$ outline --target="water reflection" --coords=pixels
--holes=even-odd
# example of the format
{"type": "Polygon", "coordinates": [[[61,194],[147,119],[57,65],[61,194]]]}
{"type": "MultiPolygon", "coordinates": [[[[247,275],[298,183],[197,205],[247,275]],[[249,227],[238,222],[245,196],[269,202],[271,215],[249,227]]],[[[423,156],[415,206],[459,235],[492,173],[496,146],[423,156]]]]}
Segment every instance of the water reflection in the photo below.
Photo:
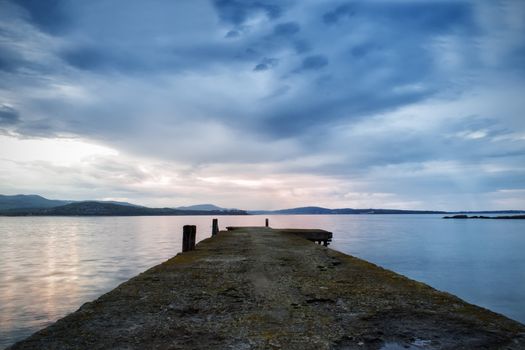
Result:
{"type": "MultiPolygon", "coordinates": [[[[80,217],[0,218],[0,348],[24,337],[75,310],[83,303],[92,300],[133,276],[171,257],[180,251],[182,226],[186,224],[197,224],[197,242],[211,234],[211,217],[110,217],[84,218],[80,217]]],[[[270,216],[270,225],[276,227],[300,227],[323,228],[334,232],[333,248],[355,255],[455,294],[469,301],[493,309],[525,323],[525,257],[522,253],[525,249],[525,221],[452,221],[429,215],[343,216],[270,216]]],[[[264,216],[219,217],[220,228],[230,225],[264,225],[264,216]]]]}

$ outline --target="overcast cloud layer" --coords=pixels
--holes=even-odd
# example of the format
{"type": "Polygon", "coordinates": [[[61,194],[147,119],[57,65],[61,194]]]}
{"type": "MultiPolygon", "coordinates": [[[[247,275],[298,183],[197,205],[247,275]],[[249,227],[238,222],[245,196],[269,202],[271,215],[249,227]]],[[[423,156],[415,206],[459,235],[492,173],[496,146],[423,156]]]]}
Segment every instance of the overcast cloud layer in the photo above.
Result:
{"type": "Polygon", "coordinates": [[[0,194],[37,193],[54,198],[127,200],[148,205],[180,205],[210,202],[223,206],[259,209],[309,205],[336,207],[380,207],[415,209],[525,209],[525,3],[520,0],[425,1],[413,0],[356,1],[232,0],[78,1],[0,0],[0,194]]]}

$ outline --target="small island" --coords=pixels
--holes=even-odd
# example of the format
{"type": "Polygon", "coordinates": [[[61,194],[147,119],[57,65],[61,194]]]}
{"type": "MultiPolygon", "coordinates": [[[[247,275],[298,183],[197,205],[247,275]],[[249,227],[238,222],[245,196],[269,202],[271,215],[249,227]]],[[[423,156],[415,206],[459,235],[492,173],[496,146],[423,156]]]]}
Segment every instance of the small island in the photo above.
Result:
{"type": "Polygon", "coordinates": [[[475,215],[469,216],[464,214],[460,214],[458,215],[448,216],[444,216],[443,219],[525,219],[525,215],[511,215],[495,216],[491,216],[475,215]]]}

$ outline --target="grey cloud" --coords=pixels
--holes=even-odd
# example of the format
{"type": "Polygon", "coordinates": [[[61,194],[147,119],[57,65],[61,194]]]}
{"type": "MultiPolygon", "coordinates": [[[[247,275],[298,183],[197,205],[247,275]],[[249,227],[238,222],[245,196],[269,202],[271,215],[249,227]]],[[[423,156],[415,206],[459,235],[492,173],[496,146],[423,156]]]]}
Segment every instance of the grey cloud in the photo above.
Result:
{"type": "Polygon", "coordinates": [[[376,50],[381,50],[378,46],[373,43],[363,43],[355,46],[351,49],[351,53],[354,57],[361,58],[376,50]]]}
{"type": "Polygon", "coordinates": [[[243,24],[250,16],[259,13],[264,13],[268,18],[273,19],[279,18],[283,12],[282,5],[283,1],[266,1],[240,0],[214,0],[213,2],[222,20],[237,25],[243,24]]]}
{"type": "Polygon", "coordinates": [[[310,45],[306,40],[296,40],[293,42],[293,46],[295,50],[298,54],[303,54],[308,52],[312,50],[311,46],[310,45]]]}
{"type": "Polygon", "coordinates": [[[43,119],[45,120],[27,121],[29,122],[20,123],[15,129],[17,133],[25,137],[50,138],[59,137],[61,133],[67,132],[67,128],[63,127],[63,123],[43,119]]]}
{"type": "Polygon", "coordinates": [[[274,35],[283,36],[291,36],[298,33],[300,30],[300,25],[294,22],[287,22],[285,23],[281,23],[275,26],[274,29],[274,35]]]}
{"type": "Polygon", "coordinates": [[[422,30],[425,32],[443,32],[455,27],[459,26],[464,29],[473,30],[473,6],[467,1],[451,1],[429,2],[382,1],[377,2],[363,1],[353,1],[355,2],[340,5],[325,13],[322,18],[325,23],[329,25],[337,24],[344,20],[351,21],[358,17],[366,17],[380,21],[387,21],[395,24],[394,29],[401,28],[406,28],[422,30]]]}
{"type": "Polygon", "coordinates": [[[71,23],[70,20],[70,13],[68,13],[68,2],[63,0],[51,0],[47,1],[33,0],[14,0],[13,2],[26,10],[30,17],[31,21],[44,31],[54,34],[60,34],[65,32],[71,23]]]}
{"type": "Polygon", "coordinates": [[[264,57],[263,60],[254,67],[254,71],[264,71],[270,69],[278,65],[279,60],[274,58],[268,58],[264,57]]]}
{"type": "Polygon", "coordinates": [[[0,43],[0,71],[13,72],[19,67],[23,65],[23,58],[15,51],[11,50],[5,46],[3,47],[0,43]]]}
{"type": "Polygon", "coordinates": [[[20,121],[19,113],[13,108],[9,106],[3,104],[1,105],[0,106],[0,126],[8,126],[18,124],[20,121]]]}
{"type": "MultiPolygon", "coordinates": [[[[281,18],[283,23],[250,28],[250,35],[237,40],[212,40],[208,34],[219,29],[211,23],[209,28],[184,26],[195,31],[204,30],[205,35],[197,35],[192,39],[182,32],[171,29],[172,20],[166,20],[160,7],[148,11],[150,17],[158,20],[144,28],[146,35],[135,32],[132,22],[120,21],[118,33],[107,30],[114,20],[89,17],[80,22],[99,21],[82,27],[84,38],[78,41],[76,36],[64,36],[65,43],[58,56],[70,66],[95,73],[110,74],[135,74],[146,81],[155,79],[156,75],[190,74],[213,75],[216,68],[230,69],[236,65],[247,63],[251,70],[262,71],[272,68],[280,76],[273,89],[262,96],[266,104],[247,117],[244,111],[233,111],[225,116],[217,110],[212,117],[221,123],[251,130],[266,130],[268,137],[298,136],[306,130],[329,126],[334,122],[350,122],[355,119],[426,99],[444,85],[431,63],[433,53],[422,48],[432,38],[423,32],[415,35],[411,32],[405,33],[404,23],[392,28],[389,23],[379,22],[373,31],[368,31],[360,42],[334,50],[333,28],[319,27],[300,16],[291,21],[285,15],[294,8],[287,2],[263,3],[255,1],[215,1],[216,16],[239,26],[250,16],[262,13],[270,19],[281,18]],[[400,86],[420,83],[430,85],[419,91],[400,92],[396,90],[400,86]],[[313,50],[327,54],[294,55],[280,57],[287,48],[301,54],[313,50]],[[293,40],[271,39],[277,34],[302,36],[293,40]],[[150,35],[166,32],[171,34],[158,43],[150,35]],[[286,95],[274,93],[283,85],[288,86],[286,95]],[[126,40],[127,30],[134,32],[133,40],[126,40]],[[96,34],[107,33],[99,39],[96,34]],[[293,71],[304,74],[289,75],[293,71]],[[272,101],[265,96],[274,96],[272,101]]],[[[356,17],[365,16],[351,24],[356,29],[367,24],[362,22],[373,15],[370,5],[359,4],[356,17]]],[[[431,15],[434,5],[412,7],[401,4],[401,8],[423,18],[431,15]]],[[[463,13],[452,6],[437,9],[438,22],[444,20],[441,13],[463,13]]],[[[400,12],[386,5],[380,16],[389,17],[387,9],[392,9],[392,18],[403,16],[400,12]]],[[[348,33],[350,29],[339,22],[341,35],[348,33]]],[[[462,15],[452,16],[452,22],[461,21],[462,15]]],[[[87,10],[75,12],[77,16],[87,16],[87,10]]],[[[190,13],[195,14],[203,9],[192,7],[190,13]]],[[[324,8],[334,8],[329,2],[324,8]]]]}
{"type": "Polygon", "coordinates": [[[108,65],[113,65],[121,67],[124,65],[130,65],[130,61],[134,58],[128,57],[129,60],[125,60],[124,57],[114,57],[103,48],[89,47],[80,47],[82,48],[68,50],[63,53],[63,59],[71,65],[83,69],[101,69],[108,65]]]}
{"type": "MultiPolygon", "coordinates": [[[[70,65],[83,70],[100,71],[110,71],[132,73],[159,73],[168,71],[174,73],[191,69],[195,69],[199,66],[204,69],[212,65],[238,59],[242,60],[257,57],[258,53],[249,49],[240,52],[238,47],[224,47],[214,44],[207,46],[199,46],[178,48],[174,47],[160,48],[151,47],[151,51],[138,52],[135,46],[111,47],[103,45],[74,46],[65,50],[61,54],[61,58],[70,65]]],[[[147,47],[150,45],[147,41],[142,44],[147,47]]]]}
{"type": "MultiPolygon", "coordinates": [[[[183,2],[159,1],[156,6],[149,7],[136,2],[116,1],[111,6],[99,1],[75,3],[58,1],[53,2],[46,13],[42,2],[34,1],[22,1],[19,6],[34,14],[26,18],[28,22],[40,28],[44,25],[39,18],[50,18],[50,23],[56,23],[57,27],[65,27],[66,31],[53,31],[51,38],[60,38],[47,47],[47,53],[55,58],[54,62],[39,61],[26,46],[35,45],[32,41],[39,37],[42,33],[30,33],[26,26],[23,33],[13,33],[9,30],[0,31],[8,45],[0,48],[0,69],[11,70],[21,68],[28,68],[42,73],[50,71],[61,72],[69,66],[76,68],[95,72],[153,73],[170,71],[174,72],[201,68],[205,69],[211,65],[234,60],[239,51],[245,49],[238,44],[230,44],[201,34],[199,41],[186,34],[202,31],[208,33],[219,29],[215,13],[212,6],[203,2],[183,2]],[[27,45],[11,45],[10,42],[22,42],[27,39],[27,45]],[[57,19],[65,15],[67,24],[57,19]],[[119,16],[115,17],[112,12],[118,12],[119,16]],[[62,60],[66,65],[60,65],[62,60]]],[[[12,7],[6,7],[7,16],[15,18],[20,14],[12,7]]],[[[231,31],[230,36],[243,31],[244,27],[240,26],[231,31]]],[[[22,15],[19,21],[25,21],[22,15]]]]}
{"type": "Polygon", "coordinates": [[[257,64],[254,68],[254,71],[264,71],[269,69],[268,65],[263,63],[261,63],[257,64]]]}
{"type": "Polygon", "coordinates": [[[338,123],[351,123],[374,113],[383,113],[401,106],[415,102],[424,98],[428,92],[412,92],[401,94],[368,95],[368,92],[357,89],[350,91],[343,91],[344,84],[340,82],[326,86],[316,84],[322,102],[315,99],[315,94],[306,97],[300,96],[293,104],[284,106],[278,105],[268,118],[261,130],[277,136],[284,137],[296,134],[303,136],[318,132],[323,129],[329,129],[338,123]],[[337,91],[331,91],[329,86],[338,86],[337,91]]]}
{"type": "Polygon", "coordinates": [[[345,5],[341,5],[330,11],[325,13],[323,17],[324,22],[328,24],[332,24],[337,22],[342,18],[355,16],[356,10],[352,4],[343,4],[345,5]]]}
{"type": "Polygon", "coordinates": [[[240,36],[240,32],[237,30],[231,30],[227,32],[225,37],[228,38],[236,38],[240,36]]]}
{"type": "Polygon", "coordinates": [[[302,62],[300,70],[318,70],[328,65],[329,62],[327,58],[323,55],[310,55],[312,56],[305,57],[302,62]]]}

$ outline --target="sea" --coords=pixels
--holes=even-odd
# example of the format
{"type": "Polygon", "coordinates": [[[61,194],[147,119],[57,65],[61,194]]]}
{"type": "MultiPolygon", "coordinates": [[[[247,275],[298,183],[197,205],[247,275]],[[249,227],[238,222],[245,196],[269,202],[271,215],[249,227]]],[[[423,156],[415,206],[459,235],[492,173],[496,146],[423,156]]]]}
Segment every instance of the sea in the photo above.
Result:
{"type": "MultiPolygon", "coordinates": [[[[151,216],[147,217],[0,217],[0,348],[6,347],[76,310],[84,303],[95,299],[137,274],[170,258],[181,251],[183,225],[197,225],[197,242],[211,235],[212,216],[151,216]]],[[[319,228],[334,232],[331,248],[361,258],[436,288],[456,295],[469,302],[492,310],[525,324],[525,220],[443,220],[440,215],[286,215],[264,216],[218,216],[220,229],[228,226],[262,226],[267,216],[273,228],[319,228]]]]}

